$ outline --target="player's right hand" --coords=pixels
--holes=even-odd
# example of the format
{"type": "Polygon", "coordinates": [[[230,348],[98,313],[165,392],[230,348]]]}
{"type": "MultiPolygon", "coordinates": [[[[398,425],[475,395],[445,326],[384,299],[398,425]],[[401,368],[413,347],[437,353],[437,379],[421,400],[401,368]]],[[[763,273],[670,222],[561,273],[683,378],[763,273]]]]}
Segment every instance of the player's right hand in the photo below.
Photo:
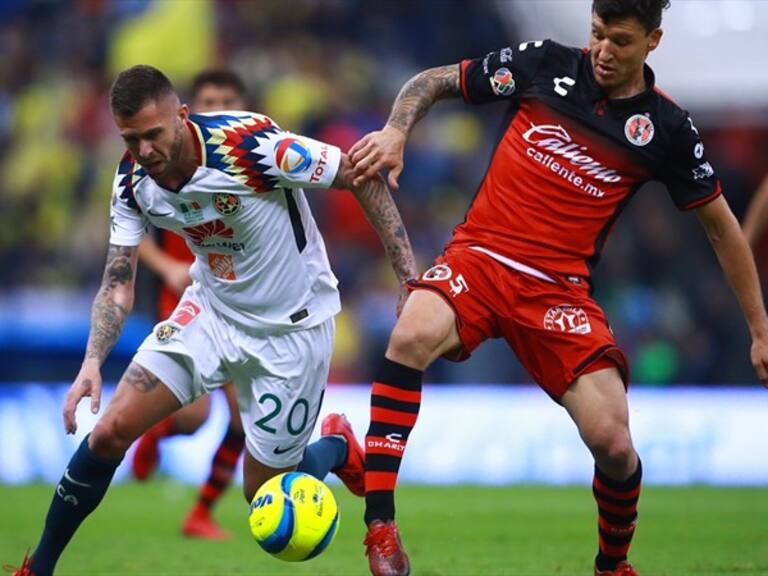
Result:
{"type": "Polygon", "coordinates": [[[354,180],[353,185],[357,186],[376,176],[380,170],[385,168],[389,170],[387,181],[391,190],[399,190],[398,178],[404,167],[403,157],[406,140],[406,135],[398,129],[390,125],[386,125],[382,130],[369,133],[351,147],[348,154],[353,165],[354,180]]]}
{"type": "Polygon", "coordinates": [[[82,398],[88,396],[91,398],[91,412],[95,414],[98,412],[100,405],[102,384],[102,380],[99,366],[86,360],[83,364],[77,377],[71,386],[67,394],[63,412],[63,416],[65,431],[69,434],[74,434],[77,429],[75,414],[77,406],[82,398]]]}
{"type": "Polygon", "coordinates": [[[189,272],[190,266],[188,263],[180,261],[174,261],[173,264],[167,265],[163,272],[163,282],[173,291],[176,296],[181,296],[185,290],[192,282],[189,272]]]}

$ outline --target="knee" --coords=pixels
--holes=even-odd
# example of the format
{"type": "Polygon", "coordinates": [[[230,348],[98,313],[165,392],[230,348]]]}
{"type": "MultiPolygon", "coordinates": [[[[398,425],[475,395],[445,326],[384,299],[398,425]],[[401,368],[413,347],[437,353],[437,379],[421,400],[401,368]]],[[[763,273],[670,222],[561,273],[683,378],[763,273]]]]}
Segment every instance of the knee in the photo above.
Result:
{"type": "Polygon", "coordinates": [[[598,427],[592,431],[586,439],[589,447],[599,464],[604,463],[613,466],[617,465],[623,467],[633,461],[635,456],[635,452],[628,427],[621,423],[612,423],[598,427]]]}
{"type": "Polygon", "coordinates": [[[99,456],[107,458],[122,458],[132,443],[136,438],[136,436],[128,433],[124,426],[120,426],[120,418],[102,418],[96,425],[90,435],[89,442],[89,446],[92,452],[99,456]]]}
{"type": "Polygon", "coordinates": [[[425,327],[421,327],[412,323],[397,323],[391,335],[387,350],[387,356],[394,361],[404,363],[424,370],[432,360],[435,351],[441,343],[436,340],[435,335],[429,332],[425,327]]]}

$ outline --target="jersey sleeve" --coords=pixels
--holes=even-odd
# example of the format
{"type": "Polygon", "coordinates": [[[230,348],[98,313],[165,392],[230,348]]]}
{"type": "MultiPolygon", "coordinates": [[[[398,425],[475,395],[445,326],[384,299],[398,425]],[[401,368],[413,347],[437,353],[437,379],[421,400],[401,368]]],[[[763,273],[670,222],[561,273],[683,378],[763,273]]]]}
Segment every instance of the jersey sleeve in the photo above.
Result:
{"type": "Polygon", "coordinates": [[[489,53],[481,58],[465,60],[460,63],[460,83],[463,97],[468,104],[479,104],[520,97],[531,84],[539,69],[552,43],[549,39],[543,41],[525,42],[513,47],[508,47],[489,53]]]}
{"type": "Polygon", "coordinates": [[[122,246],[134,246],[138,245],[147,229],[148,220],[136,201],[133,190],[136,183],[144,176],[143,170],[133,163],[127,153],[118,167],[114,180],[110,212],[110,243],[122,246]]]}
{"type": "Polygon", "coordinates": [[[341,152],[339,148],[307,137],[297,135],[287,132],[279,132],[274,137],[268,159],[271,161],[278,178],[278,186],[290,188],[330,188],[337,174],[340,164],[341,152]]]}
{"type": "Polygon", "coordinates": [[[698,131],[688,115],[686,120],[678,129],[673,137],[667,163],[664,168],[660,179],[667,187],[670,195],[679,209],[686,210],[698,207],[714,199],[721,194],[721,185],[711,164],[707,161],[704,150],[704,146],[698,131]]]}

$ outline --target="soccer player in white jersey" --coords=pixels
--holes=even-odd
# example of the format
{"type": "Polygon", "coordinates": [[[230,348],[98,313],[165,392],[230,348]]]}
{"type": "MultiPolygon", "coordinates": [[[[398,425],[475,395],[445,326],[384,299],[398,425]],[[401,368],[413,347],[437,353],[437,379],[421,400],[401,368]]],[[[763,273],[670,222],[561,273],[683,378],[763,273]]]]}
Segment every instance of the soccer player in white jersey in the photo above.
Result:
{"type": "MultiPolygon", "coordinates": [[[[322,240],[308,207],[303,188],[351,187],[350,160],[336,147],[282,131],[270,118],[249,112],[225,112],[190,116],[163,72],[148,66],[135,66],[119,74],[110,93],[112,113],[127,150],[116,173],[111,210],[111,236],[102,284],[92,307],[91,328],[82,367],[69,391],[64,409],[65,431],[76,432],[75,407],[83,397],[90,396],[92,412],[98,413],[102,386],[100,366],[117,339],[133,304],[137,249],[148,223],[183,235],[196,258],[191,270],[192,283],[169,319],[158,324],[139,348],[102,417],[74,454],[55,490],[40,543],[15,574],[48,576],[80,524],[101,501],[126,450],[145,430],[194,399],[230,380],[235,383],[246,435],[244,494],[249,502],[260,485],[272,476],[298,467],[321,478],[334,469],[353,491],[362,492],[362,451],[353,436],[326,436],[306,447],[319,410],[328,373],[334,336],[334,316],[340,309],[339,295],[322,240]]],[[[382,179],[352,190],[379,235],[401,281],[416,275],[412,252],[398,212],[382,179]]]]}

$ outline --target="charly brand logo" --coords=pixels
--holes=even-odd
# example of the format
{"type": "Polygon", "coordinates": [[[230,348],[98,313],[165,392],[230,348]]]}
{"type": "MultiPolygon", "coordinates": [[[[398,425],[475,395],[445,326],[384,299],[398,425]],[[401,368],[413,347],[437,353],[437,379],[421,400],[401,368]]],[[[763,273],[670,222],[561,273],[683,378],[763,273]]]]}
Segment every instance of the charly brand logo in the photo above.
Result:
{"type": "Polygon", "coordinates": [[[589,334],[591,331],[591,326],[588,317],[582,308],[565,304],[553,307],[546,312],[543,322],[545,328],[548,330],[580,334],[589,334]]]}
{"type": "Polygon", "coordinates": [[[625,124],[624,131],[626,137],[630,143],[641,147],[650,143],[654,136],[655,132],[655,128],[653,123],[648,116],[641,114],[635,114],[628,119],[625,124]]]}
{"type": "Polygon", "coordinates": [[[199,314],[201,310],[199,306],[190,300],[184,300],[178,304],[169,320],[182,327],[188,324],[199,314]]]}
{"type": "Polygon", "coordinates": [[[613,169],[608,168],[588,154],[588,148],[573,141],[568,131],[559,125],[538,125],[531,123],[531,127],[522,135],[524,139],[541,150],[549,152],[555,156],[560,156],[567,160],[579,170],[597,180],[612,183],[618,182],[623,178],[613,169]]]}

